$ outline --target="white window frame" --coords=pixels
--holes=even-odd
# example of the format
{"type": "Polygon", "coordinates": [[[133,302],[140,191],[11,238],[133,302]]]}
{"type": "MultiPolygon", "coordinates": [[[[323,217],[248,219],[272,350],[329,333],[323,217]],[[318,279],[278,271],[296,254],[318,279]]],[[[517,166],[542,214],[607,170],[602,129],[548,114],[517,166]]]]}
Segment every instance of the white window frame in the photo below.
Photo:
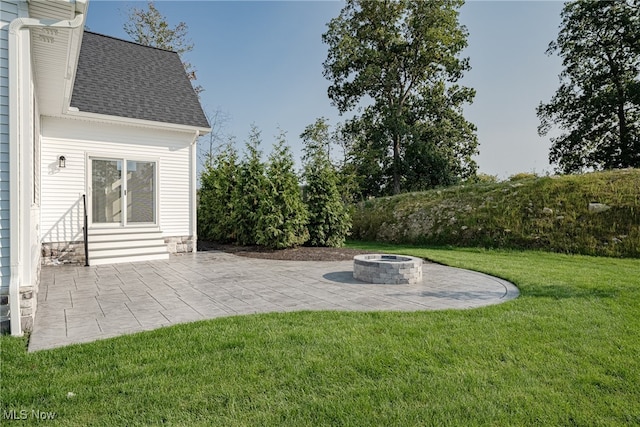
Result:
{"type": "Polygon", "coordinates": [[[156,157],[134,156],[121,156],[110,153],[95,153],[85,153],[85,191],[87,202],[88,225],[90,229],[115,228],[156,228],[160,226],[160,159],[156,157]],[[91,186],[92,178],[92,160],[109,160],[122,161],[123,168],[121,204],[122,202],[122,220],[118,223],[94,223],[92,216],[92,190],[91,186]],[[155,222],[151,223],[136,223],[128,224],[126,216],[127,196],[127,181],[126,177],[127,161],[146,162],[151,162],[155,163],[155,174],[154,178],[155,190],[155,222]]]}

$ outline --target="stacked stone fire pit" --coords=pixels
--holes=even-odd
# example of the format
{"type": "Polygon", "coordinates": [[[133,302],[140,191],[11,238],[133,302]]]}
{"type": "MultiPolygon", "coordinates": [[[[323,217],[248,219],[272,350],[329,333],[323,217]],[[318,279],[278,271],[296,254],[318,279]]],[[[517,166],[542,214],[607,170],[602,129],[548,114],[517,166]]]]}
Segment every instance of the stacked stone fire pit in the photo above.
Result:
{"type": "Polygon", "coordinates": [[[401,255],[379,254],[365,254],[354,256],[354,266],[353,277],[358,280],[375,284],[417,284],[422,282],[422,268],[423,260],[419,258],[401,255]]]}

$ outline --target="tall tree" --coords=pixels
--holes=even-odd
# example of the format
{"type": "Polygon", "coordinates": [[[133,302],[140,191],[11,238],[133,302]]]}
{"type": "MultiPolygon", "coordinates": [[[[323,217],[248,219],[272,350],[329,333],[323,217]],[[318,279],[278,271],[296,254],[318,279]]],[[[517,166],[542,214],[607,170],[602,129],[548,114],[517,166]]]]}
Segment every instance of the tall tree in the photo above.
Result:
{"type": "Polygon", "coordinates": [[[230,243],[236,241],[236,223],[235,219],[238,215],[233,197],[238,180],[239,166],[238,154],[233,145],[233,141],[229,140],[217,153],[213,153],[208,157],[201,175],[201,187],[199,191],[198,220],[198,235],[199,239],[211,240],[221,243],[230,243]]]}
{"type": "Polygon", "coordinates": [[[582,171],[589,168],[600,169],[631,167],[640,167],[640,0],[601,1],[581,0],[565,4],[561,14],[562,22],[557,40],[549,44],[547,54],[558,53],[562,59],[564,68],[560,75],[560,86],[549,103],[538,105],[537,114],[541,121],[538,131],[541,136],[546,135],[555,124],[565,131],[560,136],[552,138],[549,160],[556,165],[559,172],[569,173],[582,171]]]}
{"type": "Polygon", "coordinates": [[[285,133],[281,132],[269,157],[269,161],[266,170],[266,186],[265,197],[260,207],[256,233],[257,239],[257,244],[276,249],[280,249],[298,246],[304,244],[307,240],[309,235],[306,226],[308,218],[307,210],[302,198],[298,178],[295,172],[293,156],[289,147],[286,143],[285,133]]]}
{"type": "Polygon", "coordinates": [[[194,46],[192,42],[188,38],[188,25],[184,22],[179,22],[176,26],[171,27],[166,19],[156,7],[153,1],[148,1],[146,10],[141,8],[135,7],[130,8],[128,12],[128,21],[124,23],[123,29],[136,43],[168,50],[173,51],[179,54],[188,76],[191,81],[195,91],[199,93],[204,90],[200,85],[194,84],[197,78],[195,68],[190,62],[185,59],[184,55],[192,51],[194,46]]]}
{"type": "Polygon", "coordinates": [[[257,126],[252,124],[248,140],[245,145],[245,151],[237,175],[237,181],[230,196],[234,204],[233,215],[232,219],[235,225],[236,242],[241,245],[253,245],[257,243],[257,231],[261,208],[267,196],[267,181],[265,164],[261,161],[262,153],[260,149],[261,139],[261,133],[257,126]]]}
{"type": "MultiPolygon", "coordinates": [[[[368,103],[362,114],[354,119],[350,129],[358,130],[359,150],[369,144],[367,166],[377,165],[380,169],[374,174],[380,181],[373,185],[386,188],[397,194],[413,175],[406,174],[415,155],[429,156],[435,152],[447,161],[449,173],[465,177],[475,173],[476,166],[471,156],[477,152],[477,140],[474,126],[463,118],[462,106],[473,101],[475,90],[455,84],[470,67],[468,58],[460,59],[459,54],[466,47],[467,31],[458,21],[458,8],[463,4],[463,0],[434,0],[424,1],[402,0],[348,0],[339,16],[331,20],[322,40],[329,45],[328,56],[324,64],[324,75],[331,83],[327,94],[342,114],[368,103]],[[428,145],[431,149],[406,152],[414,144],[428,145]]],[[[429,158],[421,158],[429,164],[429,158]]]]}
{"type": "Polygon", "coordinates": [[[217,155],[219,151],[223,150],[234,143],[234,136],[225,133],[225,129],[226,125],[229,120],[229,115],[223,112],[219,109],[212,111],[204,111],[211,128],[211,130],[205,137],[201,137],[198,142],[198,157],[203,167],[207,167],[217,155]]]}
{"type": "Polygon", "coordinates": [[[305,182],[305,200],[309,214],[308,228],[309,234],[308,244],[312,246],[326,246],[337,247],[342,246],[351,227],[351,221],[349,213],[342,200],[338,185],[338,177],[327,153],[330,145],[329,127],[325,118],[320,118],[312,125],[307,126],[301,136],[305,145],[303,158],[304,170],[303,175],[305,182]]]}

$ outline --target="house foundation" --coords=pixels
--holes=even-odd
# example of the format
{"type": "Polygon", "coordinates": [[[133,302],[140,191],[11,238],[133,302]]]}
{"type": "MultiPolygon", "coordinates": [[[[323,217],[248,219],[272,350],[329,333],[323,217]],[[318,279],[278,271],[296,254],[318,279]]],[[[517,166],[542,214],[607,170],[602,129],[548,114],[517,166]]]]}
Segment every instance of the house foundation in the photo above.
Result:
{"type": "Polygon", "coordinates": [[[66,264],[84,264],[85,262],[84,242],[80,241],[76,241],[74,242],[50,242],[42,243],[41,256],[41,265],[44,266],[66,264]]]}
{"type": "Polygon", "coordinates": [[[167,246],[168,252],[172,254],[179,253],[185,253],[194,252],[194,248],[196,247],[196,238],[193,236],[174,236],[172,237],[165,237],[164,240],[167,246]]]}

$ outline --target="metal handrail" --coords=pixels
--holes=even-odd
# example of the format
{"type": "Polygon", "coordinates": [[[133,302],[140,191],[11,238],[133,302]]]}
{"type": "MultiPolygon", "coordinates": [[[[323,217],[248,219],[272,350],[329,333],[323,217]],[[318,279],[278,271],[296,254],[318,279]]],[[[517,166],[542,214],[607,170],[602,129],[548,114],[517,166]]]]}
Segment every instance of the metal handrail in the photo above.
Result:
{"type": "Polygon", "coordinates": [[[86,196],[87,195],[83,194],[84,219],[83,235],[84,239],[85,264],[85,266],[89,267],[88,235],[88,218],[87,209],[86,196]]]}

